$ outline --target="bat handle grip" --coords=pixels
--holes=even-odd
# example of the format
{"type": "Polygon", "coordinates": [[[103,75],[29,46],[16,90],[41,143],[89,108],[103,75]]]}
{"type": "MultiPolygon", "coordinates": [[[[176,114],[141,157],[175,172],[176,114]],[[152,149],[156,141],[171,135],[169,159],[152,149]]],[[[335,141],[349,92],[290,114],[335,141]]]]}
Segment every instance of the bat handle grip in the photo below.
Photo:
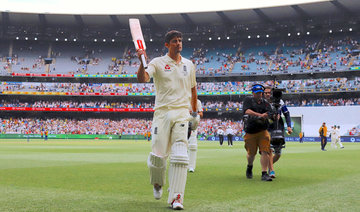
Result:
{"type": "Polygon", "coordinates": [[[147,64],[144,54],[142,54],[141,57],[142,62],[144,69],[147,69],[148,65],[147,67],[147,64]]]}

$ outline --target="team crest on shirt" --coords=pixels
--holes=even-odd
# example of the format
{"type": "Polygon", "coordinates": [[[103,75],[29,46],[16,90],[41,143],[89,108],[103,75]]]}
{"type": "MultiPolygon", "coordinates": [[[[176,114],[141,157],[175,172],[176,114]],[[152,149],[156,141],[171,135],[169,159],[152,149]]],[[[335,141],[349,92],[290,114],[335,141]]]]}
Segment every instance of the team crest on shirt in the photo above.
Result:
{"type": "Polygon", "coordinates": [[[183,67],[183,73],[185,77],[188,73],[187,70],[187,66],[185,64],[183,67]]]}
{"type": "Polygon", "coordinates": [[[165,73],[166,72],[170,72],[171,71],[171,67],[167,64],[164,68],[165,73]]]}
{"type": "Polygon", "coordinates": [[[156,126],[154,129],[154,134],[157,134],[158,132],[158,128],[156,126]]]}

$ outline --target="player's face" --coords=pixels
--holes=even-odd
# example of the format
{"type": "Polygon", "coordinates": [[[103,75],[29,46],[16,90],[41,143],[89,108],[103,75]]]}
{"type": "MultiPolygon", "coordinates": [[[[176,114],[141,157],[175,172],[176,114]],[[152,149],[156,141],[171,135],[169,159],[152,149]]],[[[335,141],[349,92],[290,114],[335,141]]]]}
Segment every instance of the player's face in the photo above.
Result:
{"type": "Polygon", "coordinates": [[[265,89],[264,91],[264,95],[265,99],[270,100],[271,96],[271,89],[265,89]]]}
{"type": "Polygon", "coordinates": [[[166,46],[169,50],[170,51],[172,51],[176,53],[180,53],[182,50],[182,38],[180,37],[174,37],[174,38],[170,40],[170,42],[165,44],[166,46]]]}

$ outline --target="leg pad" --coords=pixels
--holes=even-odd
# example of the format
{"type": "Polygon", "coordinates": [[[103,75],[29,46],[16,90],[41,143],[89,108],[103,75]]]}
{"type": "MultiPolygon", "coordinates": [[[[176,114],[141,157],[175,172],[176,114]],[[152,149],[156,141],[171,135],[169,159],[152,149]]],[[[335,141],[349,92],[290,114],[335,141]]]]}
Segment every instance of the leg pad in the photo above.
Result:
{"type": "Polygon", "coordinates": [[[187,170],[189,162],[189,160],[187,152],[187,146],[185,142],[181,141],[177,141],[172,145],[170,158],[169,177],[169,194],[168,203],[171,204],[176,197],[177,197],[179,193],[181,197],[181,203],[183,200],[187,176],[187,170]]]}
{"type": "Polygon", "coordinates": [[[157,184],[158,184],[162,187],[165,183],[166,177],[165,178],[166,168],[166,159],[162,157],[158,156],[151,152],[148,158],[148,161],[147,161],[150,172],[150,181],[152,185],[157,184]]]}

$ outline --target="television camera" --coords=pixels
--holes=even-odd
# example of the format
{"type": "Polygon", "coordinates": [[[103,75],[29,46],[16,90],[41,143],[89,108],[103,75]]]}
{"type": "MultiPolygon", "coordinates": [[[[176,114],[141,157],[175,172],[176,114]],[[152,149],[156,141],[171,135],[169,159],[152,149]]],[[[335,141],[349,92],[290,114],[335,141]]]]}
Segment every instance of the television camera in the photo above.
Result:
{"type": "Polygon", "coordinates": [[[285,147],[284,128],[284,124],[281,117],[280,116],[281,100],[284,89],[274,88],[272,90],[271,102],[272,110],[269,115],[269,117],[271,117],[270,123],[271,123],[270,127],[271,141],[270,143],[273,145],[281,145],[284,149],[285,147]]]}

